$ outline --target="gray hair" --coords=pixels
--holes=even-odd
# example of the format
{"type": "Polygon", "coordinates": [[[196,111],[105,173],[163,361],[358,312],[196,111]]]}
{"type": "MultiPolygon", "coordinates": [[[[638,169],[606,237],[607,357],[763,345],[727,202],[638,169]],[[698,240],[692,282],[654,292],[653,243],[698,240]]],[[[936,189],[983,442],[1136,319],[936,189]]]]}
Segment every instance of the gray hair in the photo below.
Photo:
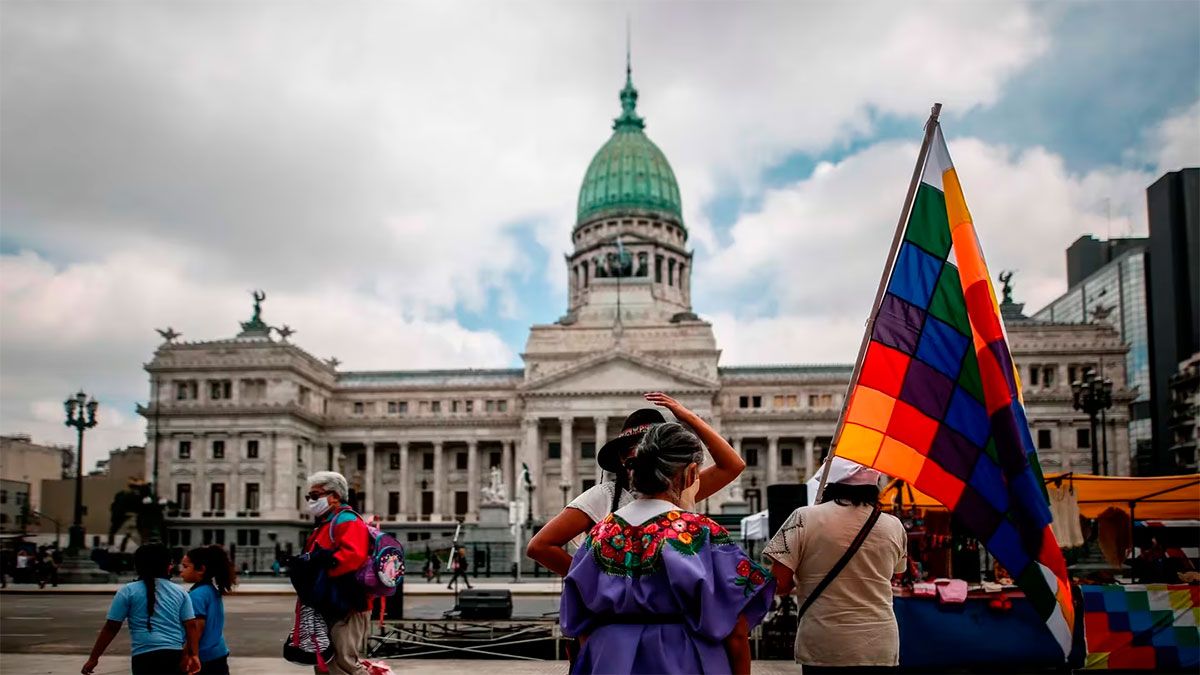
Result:
{"type": "Polygon", "coordinates": [[[697,436],[679,423],[669,422],[653,426],[641,439],[634,454],[625,464],[631,473],[631,482],[634,489],[644,495],[657,494],[678,488],[684,471],[690,463],[703,463],[703,447],[697,436]]]}
{"type": "Polygon", "coordinates": [[[338,495],[339,499],[344,502],[349,498],[349,487],[347,479],[341,474],[333,471],[321,471],[310,475],[307,479],[307,488],[310,490],[315,487],[319,487],[338,495]]]}

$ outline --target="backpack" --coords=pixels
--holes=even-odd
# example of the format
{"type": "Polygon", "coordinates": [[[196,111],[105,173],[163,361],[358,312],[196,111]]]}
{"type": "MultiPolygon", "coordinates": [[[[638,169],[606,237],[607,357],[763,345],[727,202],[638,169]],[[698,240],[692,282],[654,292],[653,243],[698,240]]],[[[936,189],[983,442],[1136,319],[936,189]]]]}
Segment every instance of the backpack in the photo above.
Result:
{"type": "MultiPolygon", "coordinates": [[[[368,532],[368,555],[362,566],[355,573],[355,578],[368,595],[385,597],[393,595],[405,574],[404,547],[394,536],[383,531],[371,523],[366,523],[368,532]]],[[[348,508],[337,513],[331,521],[329,528],[331,548],[334,544],[334,533],[337,525],[345,521],[344,516],[356,517],[361,519],[361,515],[348,508]]]]}

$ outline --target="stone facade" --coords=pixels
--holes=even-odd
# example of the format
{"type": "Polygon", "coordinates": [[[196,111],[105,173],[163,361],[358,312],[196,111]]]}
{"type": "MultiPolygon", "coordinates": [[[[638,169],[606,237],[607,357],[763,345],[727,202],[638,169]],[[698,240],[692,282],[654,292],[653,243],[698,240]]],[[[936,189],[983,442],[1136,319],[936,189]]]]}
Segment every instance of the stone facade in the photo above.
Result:
{"type": "Polygon", "coordinates": [[[22,434],[0,436],[0,479],[21,482],[28,485],[29,508],[36,510],[42,508],[43,502],[41,492],[43,480],[60,478],[74,474],[74,450],[68,446],[48,445],[34,443],[29,435],[22,434]]]}

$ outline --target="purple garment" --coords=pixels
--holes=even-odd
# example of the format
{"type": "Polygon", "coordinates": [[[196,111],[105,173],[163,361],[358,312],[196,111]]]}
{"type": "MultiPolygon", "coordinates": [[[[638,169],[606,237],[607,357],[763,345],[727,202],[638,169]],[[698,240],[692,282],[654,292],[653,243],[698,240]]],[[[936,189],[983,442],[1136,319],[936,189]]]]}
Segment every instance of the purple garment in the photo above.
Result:
{"type": "Polygon", "coordinates": [[[633,526],[614,514],[597,524],[575,556],[564,584],[560,610],[561,627],[565,636],[589,635],[572,668],[572,673],[731,673],[731,666],[722,641],[733,631],[739,616],[745,616],[750,629],[760,623],[771,606],[775,585],[769,571],[752,562],[722,527],[703,515],[673,511],[633,526]]]}

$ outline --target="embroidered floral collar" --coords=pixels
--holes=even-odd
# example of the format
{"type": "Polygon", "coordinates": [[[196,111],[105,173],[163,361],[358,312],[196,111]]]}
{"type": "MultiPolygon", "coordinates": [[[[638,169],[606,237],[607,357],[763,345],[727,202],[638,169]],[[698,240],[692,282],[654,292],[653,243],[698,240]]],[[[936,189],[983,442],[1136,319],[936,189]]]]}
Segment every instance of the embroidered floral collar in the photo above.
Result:
{"type": "Polygon", "coordinates": [[[598,566],[607,573],[622,576],[637,577],[652,573],[660,567],[663,550],[667,546],[684,555],[695,555],[706,542],[717,544],[734,543],[725,528],[706,516],[686,511],[672,510],[654,516],[637,526],[614,514],[610,514],[592,529],[586,542],[598,566]]]}

